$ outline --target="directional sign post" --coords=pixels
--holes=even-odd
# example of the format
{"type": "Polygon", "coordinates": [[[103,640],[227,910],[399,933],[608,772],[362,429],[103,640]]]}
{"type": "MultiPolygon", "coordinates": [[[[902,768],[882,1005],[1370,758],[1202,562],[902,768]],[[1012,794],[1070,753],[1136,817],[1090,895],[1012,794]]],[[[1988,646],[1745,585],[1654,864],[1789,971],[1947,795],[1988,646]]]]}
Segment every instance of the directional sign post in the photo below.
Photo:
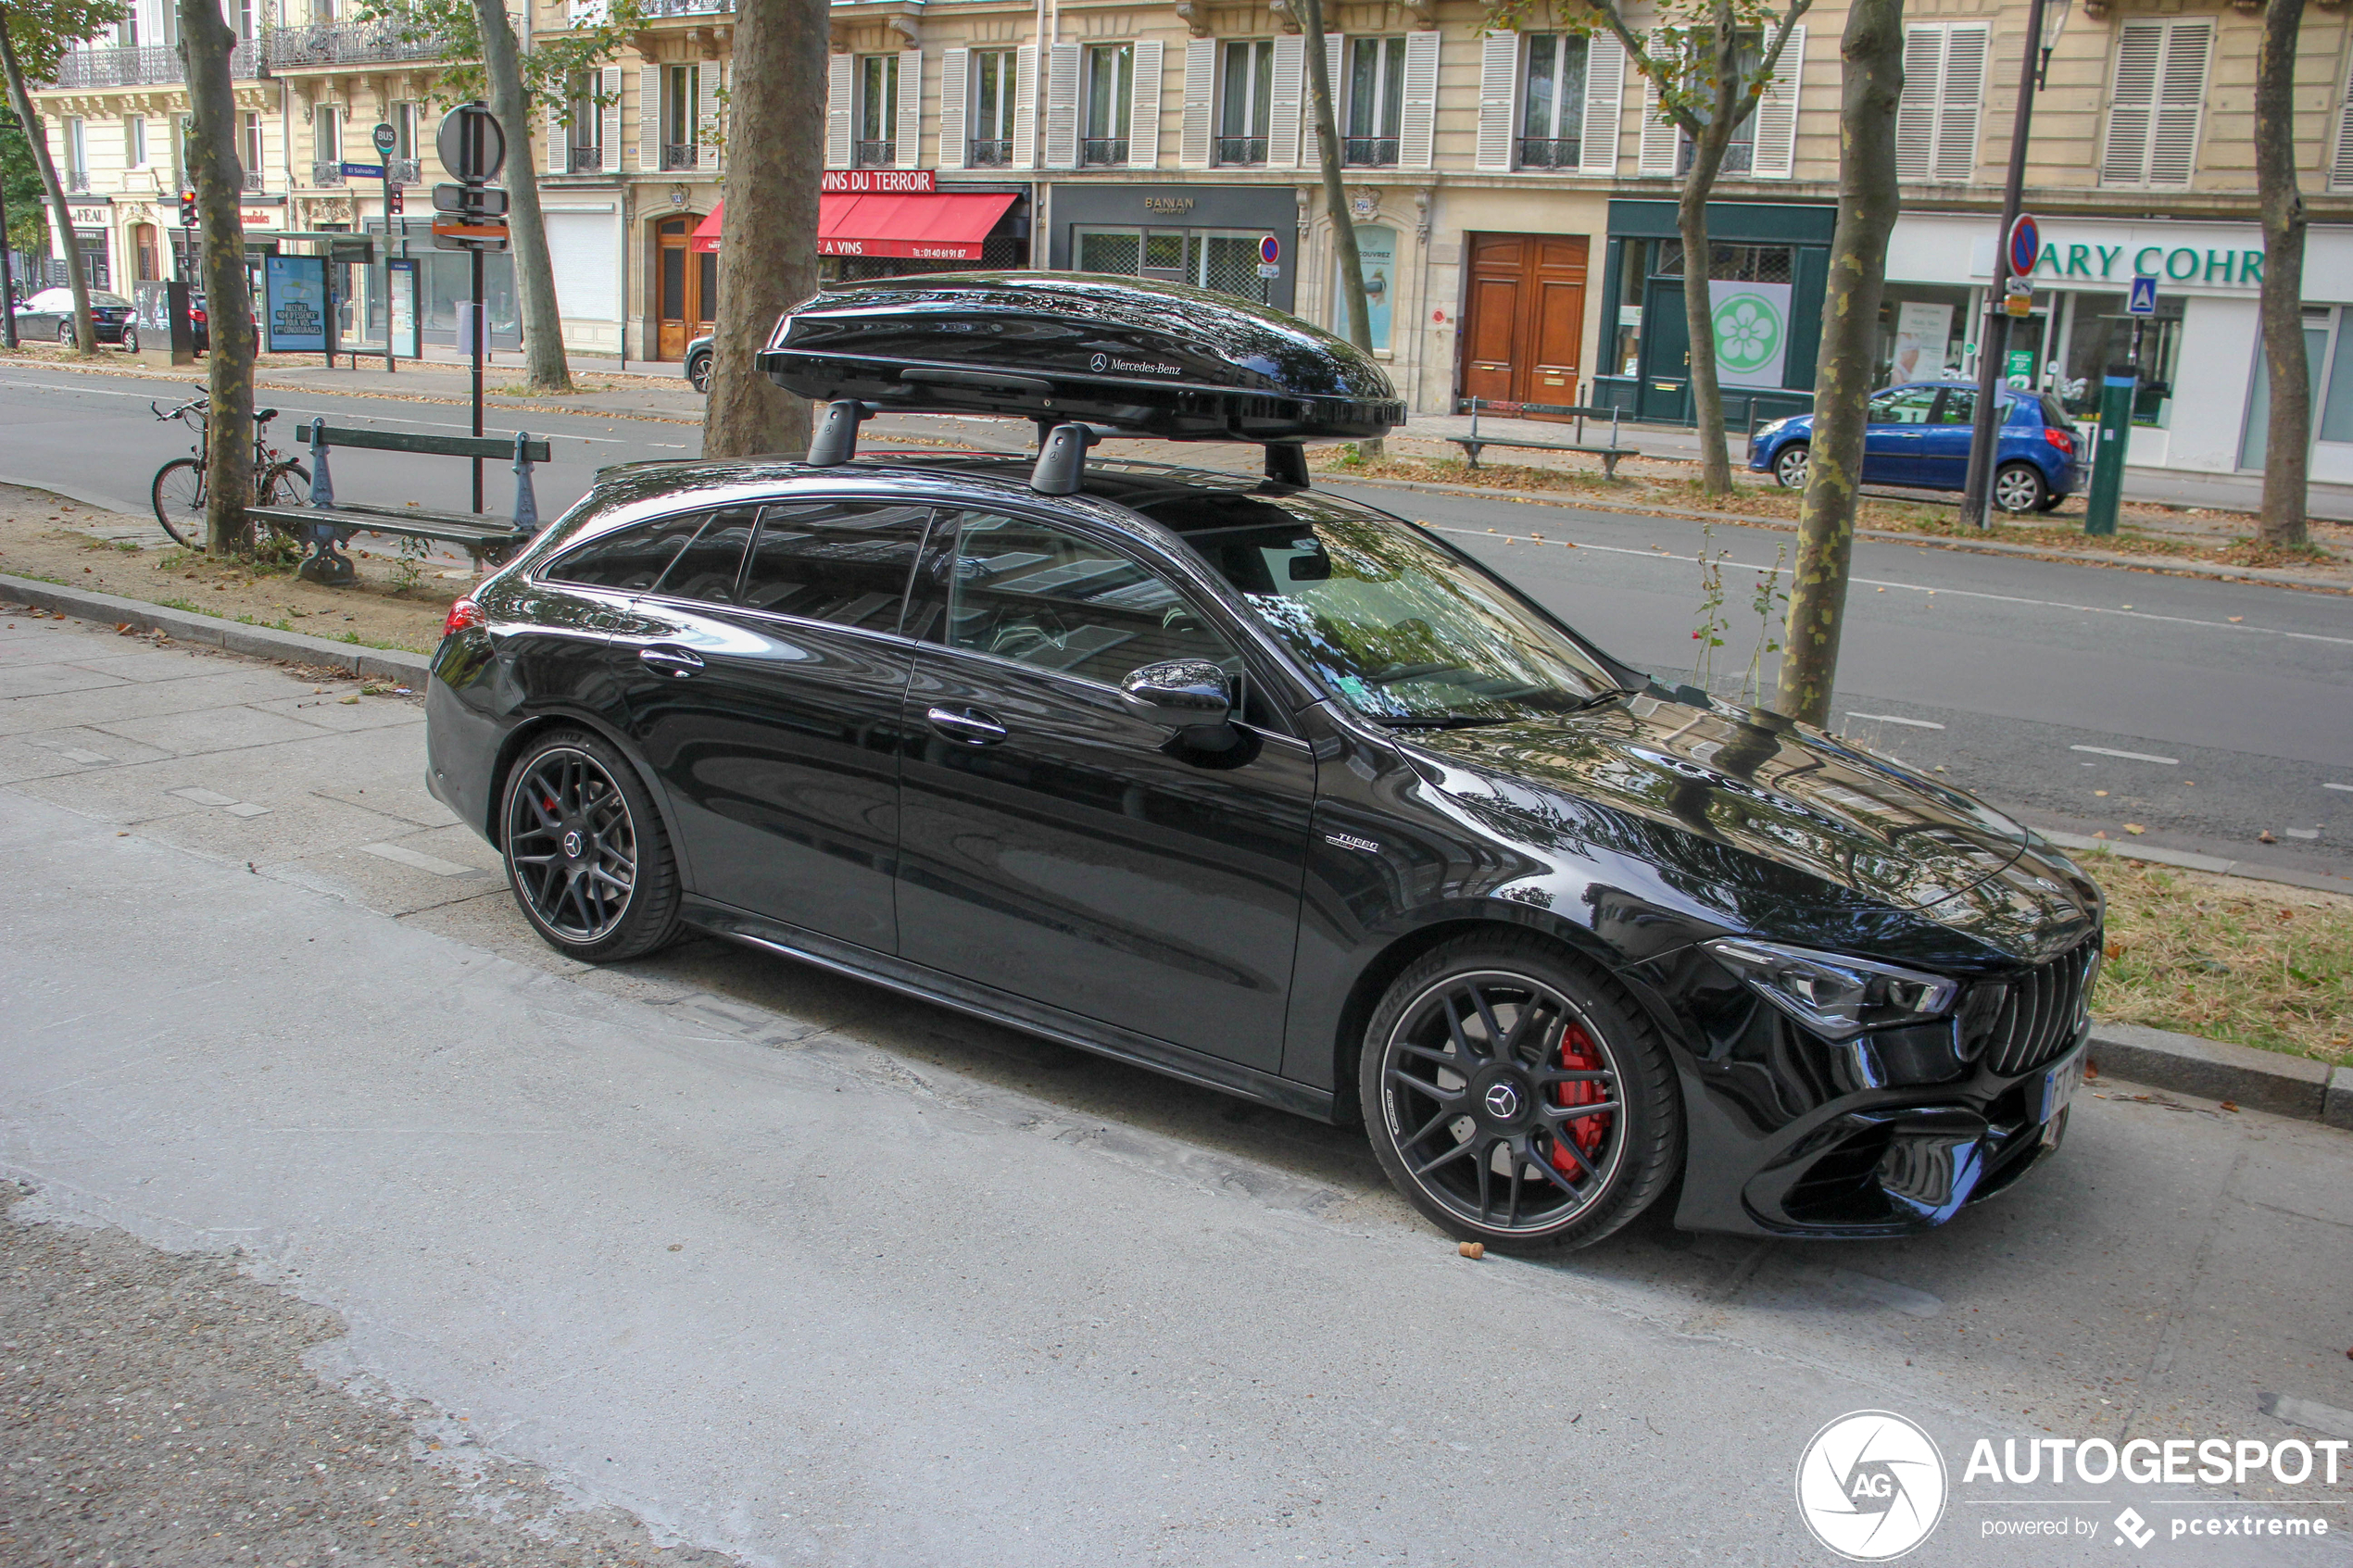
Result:
{"type": "MultiPolygon", "coordinates": [[[[436,246],[472,252],[472,433],[483,435],[483,402],[486,326],[484,312],[484,253],[490,248],[504,249],[508,240],[506,193],[484,188],[504,165],[507,137],[486,104],[475,102],[459,106],[441,122],[435,146],[445,168],[458,177],[458,186],[437,186],[434,192],[435,213],[455,215],[449,221],[437,215],[433,226],[436,246]]],[[[472,460],[472,510],[483,510],[483,470],[480,458],[472,460]]]]}
{"type": "Polygon", "coordinates": [[[380,121],[371,130],[371,142],[383,161],[376,169],[383,184],[386,237],[384,279],[386,307],[385,368],[388,373],[396,370],[391,307],[393,285],[393,241],[396,228],[393,220],[398,214],[397,198],[393,182],[391,152],[396,144],[397,137],[394,126],[380,121]]]}

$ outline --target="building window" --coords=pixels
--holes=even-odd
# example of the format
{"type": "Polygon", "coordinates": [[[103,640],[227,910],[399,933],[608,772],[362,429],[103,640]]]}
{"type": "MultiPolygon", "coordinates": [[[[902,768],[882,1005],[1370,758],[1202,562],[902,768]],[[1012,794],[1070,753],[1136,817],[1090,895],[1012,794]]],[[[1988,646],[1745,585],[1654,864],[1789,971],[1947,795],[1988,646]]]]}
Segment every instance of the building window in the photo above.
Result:
{"type": "MultiPolygon", "coordinates": [[[[1720,176],[1744,176],[1753,173],[1759,116],[1753,107],[1733,130],[1718,172],[1720,176]]],[[[1752,83],[1762,70],[1764,42],[1760,33],[1739,34],[1734,47],[1735,71],[1740,82],[1752,83]]],[[[1687,48],[1692,91],[1708,91],[1698,79],[1714,57],[1714,47],[1705,37],[1694,36],[1687,48]]],[[[1676,173],[1687,173],[1695,154],[1695,144],[1687,132],[1679,132],[1676,173]]],[[[1780,73],[1793,70],[1798,61],[1785,56],[1780,67],[1780,73]]]]}
{"type": "Polygon", "coordinates": [[[118,27],[119,43],[123,47],[135,49],[140,46],[141,41],[138,21],[138,7],[134,6],[130,8],[118,27]]]}
{"type": "Polygon", "coordinates": [[[1269,41],[1238,41],[1226,44],[1222,82],[1219,130],[1215,142],[1214,162],[1220,165],[1255,166],[1266,163],[1273,83],[1273,43],[1269,41]]]}
{"type": "Polygon", "coordinates": [[[85,120],[76,117],[62,119],[62,138],[66,167],[64,177],[69,192],[87,192],[90,188],[85,135],[85,120]]]}
{"type": "Polygon", "coordinates": [[[1979,121],[1988,48],[1988,27],[1983,23],[1917,25],[1906,29],[1903,91],[1897,116],[1896,153],[1899,180],[1968,182],[1974,175],[1979,121]]]}
{"type": "Polygon", "coordinates": [[[1356,38],[1349,42],[1342,137],[1343,164],[1359,167],[1392,167],[1398,162],[1398,144],[1403,94],[1405,40],[1402,37],[1356,38]]]}
{"type": "Polygon", "coordinates": [[[249,193],[263,190],[264,144],[261,117],[258,112],[247,111],[242,115],[239,144],[243,176],[243,188],[249,193]]]}
{"type": "Polygon", "coordinates": [[[1260,304],[1272,303],[1272,281],[1259,274],[1262,230],[1228,231],[1196,229],[1080,228],[1074,232],[1078,270],[1185,283],[1226,293],[1260,304]]]}
{"type": "Polygon", "coordinates": [[[1529,36],[1520,131],[1516,151],[1518,168],[1576,169],[1581,163],[1582,116],[1586,94],[1588,39],[1580,35],[1539,33],[1529,36]]]}
{"type": "Polygon", "coordinates": [[[601,144],[602,114],[596,98],[598,78],[595,72],[575,72],[567,83],[566,168],[571,173],[600,171],[605,164],[601,144]]]}
{"type": "Polygon", "coordinates": [[[132,236],[136,270],[136,281],[144,283],[160,280],[160,257],[156,226],[148,224],[141,224],[134,227],[132,236]]]}
{"type": "Polygon", "coordinates": [[[979,50],[972,54],[968,167],[1008,167],[1012,160],[1017,63],[1014,50],[979,50]]]}
{"type": "Polygon", "coordinates": [[[1081,165],[1119,166],[1128,162],[1134,63],[1132,44],[1090,46],[1086,52],[1086,113],[1081,149],[1081,165]]]}
{"type": "Polygon", "coordinates": [[[862,56],[858,62],[858,114],[853,162],[856,167],[894,167],[897,162],[896,134],[899,88],[898,55],[862,56]]]}
{"type": "Polygon", "coordinates": [[[2214,24],[2202,20],[2130,21],[2120,26],[2100,182],[2105,186],[2186,187],[2192,182],[2214,24]]]}
{"type": "Polygon", "coordinates": [[[111,273],[107,235],[104,230],[75,230],[75,245],[87,288],[104,291],[111,291],[111,273]]]}
{"type": "Polygon", "coordinates": [[[700,93],[700,67],[696,65],[675,65],[666,68],[663,80],[664,97],[661,119],[663,132],[661,167],[666,170],[694,169],[698,164],[698,116],[700,93]]]}
{"type": "Polygon", "coordinates": [[[317,156],[320,161],[339,164],[342,160],[342,110],[338,106],[321,106],[315,110],[314,122],[317,156]]]}
{"type": "Polygon", "coordinates": [[[136,169],[144,167],[147,164],[146,122],[145,116],[132,115],[124,119],[125,162],[128,168],[136,169]]]}

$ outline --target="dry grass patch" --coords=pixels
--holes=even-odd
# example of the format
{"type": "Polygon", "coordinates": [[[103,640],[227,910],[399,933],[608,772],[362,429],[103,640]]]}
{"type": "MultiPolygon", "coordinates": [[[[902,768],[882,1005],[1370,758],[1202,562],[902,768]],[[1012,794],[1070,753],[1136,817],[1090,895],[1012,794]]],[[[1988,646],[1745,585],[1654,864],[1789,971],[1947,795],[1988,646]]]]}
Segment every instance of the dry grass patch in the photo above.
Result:
{"type": "Polygon", "coordinates": [[[2093,1007],[2103,1020],[2130,1022],[2339,1063],[2353,1060],[2353,898],[2284,885],[2143,864],[2098,852],[2083,862],[2108,897],[2108,948],[2093,1007]]]}

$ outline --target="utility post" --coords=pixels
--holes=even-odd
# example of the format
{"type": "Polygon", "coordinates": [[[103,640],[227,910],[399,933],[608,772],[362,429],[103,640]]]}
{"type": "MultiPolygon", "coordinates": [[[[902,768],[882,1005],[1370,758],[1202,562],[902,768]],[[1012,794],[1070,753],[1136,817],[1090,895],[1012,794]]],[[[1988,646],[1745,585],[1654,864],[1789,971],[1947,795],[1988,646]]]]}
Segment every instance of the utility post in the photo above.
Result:
{"type": "Polygon", "coordinates": [[[2109,364],[2105,374],[2087,504],[2085,533],[2095,536],[2113,535],[2117,531],[2121,486],[2131,432],[2133,409],[2137,395],[2144,327],[2157,308],[2157,280],[2151,276],[2135,276],[2127,306],[2133,323],[2128,361],[2109,364]]]}
{"type": "MultiPolygon", "coordinates": [[[[435,141],[442,164],[458,177],[459,183],[437,185],[432,194],[436,215],[433,226],[435,247],[471,252],[472,300],[467,308],[472,348],[472,433],[479,438],[484,433],[484,370],[487,328],[484,313],[484,256],[488,251],[508,248],[508,192],[488,187],[487,182],[504,165],[507,141],[497,120],[484,103],[460,105],[444,119],[435,141]]],[[[472,510],[483,510],[482,458],[472,460],[472,510]]]]}
{"type": "Polygon", "coordinates": [[[392,152],[396,143],[396,133],[391,124],[380,122],[373,127],[372,142],[379,155],[379,163],[383,172],[383,190],[385,227],[384,308],[386,332],[385,368],[388,373],[396,370],[392,304],[393,272],[391,265],[395,220],[398,212],[398,199],[392,175],[392,152]]]}

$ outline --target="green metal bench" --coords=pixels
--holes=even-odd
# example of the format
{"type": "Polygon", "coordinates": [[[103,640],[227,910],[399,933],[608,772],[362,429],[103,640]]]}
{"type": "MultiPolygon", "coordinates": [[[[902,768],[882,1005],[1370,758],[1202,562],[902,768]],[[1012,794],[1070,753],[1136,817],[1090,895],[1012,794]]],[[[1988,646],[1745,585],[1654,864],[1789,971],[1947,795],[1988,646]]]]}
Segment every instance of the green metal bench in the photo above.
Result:
{"type": "Polygon", "coordinates": [[[1464,449],[1470,468],[1478,469],[1480,451],[1487,446],[1567,452],[1598,457],[1604,461],[1605,478],[1614,479],[1617,463],[1624,457],[1640,455],[1638,449],[1623,445],[1620,437],[1620,409],[1579,406],[1557,406],[1529,403],[1495,402],[1474,398],[1466,400],[1472,420],[1467,436],[1447,438],[1464,449]],[[1508,416],[1536,415],[1577,419],[1576,436],[1573,443],[1554,443],[1480,434],[1478,421],[1481,411],[1508,416]],[[1607,445],[1585,443],[1585,422],[1588,418],[1598,420],[1606,414],[1612,426],[1607,445]]]}
{"type": "Polygon", "coordinates": [[[357,533],[374,533],[451,543],[464,546],[477,567],[499,564],[537,533],[540,523],[531,475],[534,465],[550,460],[550,443],[519,433],[512,438],[416,434],[331,426],[316,418],[307,427],[313,471],[308,506],[249,508],[251,518],[302,543],[308,552],[297,571],[303,578],[328,585],[345,585],[356,579],[356,569],[342,549],[357,533]],[[511,458],[517,480],[512,517],[504,522],[485,515],[336,502],[328,456],[334,447],[343,447],[486,459],[511,458]]]}

